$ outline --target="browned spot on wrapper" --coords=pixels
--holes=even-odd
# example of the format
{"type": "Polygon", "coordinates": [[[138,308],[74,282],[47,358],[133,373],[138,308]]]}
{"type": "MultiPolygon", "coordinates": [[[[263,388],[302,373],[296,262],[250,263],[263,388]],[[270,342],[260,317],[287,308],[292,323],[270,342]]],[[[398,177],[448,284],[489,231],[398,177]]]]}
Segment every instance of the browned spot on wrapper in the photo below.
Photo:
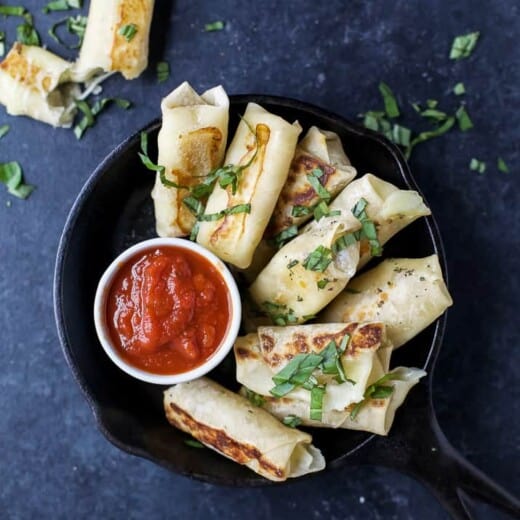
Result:
{"type": "Polygon", "coordinates": [[[165,410],[168,421],[174,426],[190,434],[199,441],[211,446],[218,451],[235,461],[241,464],[246,464],[255,459],[264,472],[274,476],[278,479],[283,479],[285,476],[283,469],[276,466],[264,458],[263,454],[255,446],[233,439],[223,430],[215,428],[198,421],[174,403],[169,403],[165,410]]]}

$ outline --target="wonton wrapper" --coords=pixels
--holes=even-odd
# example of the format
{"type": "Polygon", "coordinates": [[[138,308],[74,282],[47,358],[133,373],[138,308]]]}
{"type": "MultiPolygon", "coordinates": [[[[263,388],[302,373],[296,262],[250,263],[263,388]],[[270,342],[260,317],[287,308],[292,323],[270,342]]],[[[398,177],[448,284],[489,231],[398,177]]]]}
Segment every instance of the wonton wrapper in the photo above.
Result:
{"type": "Polygon", "coordinates": [[[137,77],[146,69],[148,62],[149,35],[154,5],[154,0],[91,0],[85,34],[76,66],[77,75],[85,80],[102,71],[109,72],[114,71],[121,72],[126,79],[133,79],[137,77]],[[119,31],[124,27],[131,24],[135,25],[136,31],[129,42],[119,31]]]}
{"type": "Polygon", "coordinates": [[[247,399],[228,390],[207,378],[201,378],[190,382],[182,383],[170,388],[164,392],[164,406],[167,419],[174,426],[188,433],[210,448],[235,461],[248,467],[257,473],[273,481],[281,481],[324,469],[325,461],[320,451],[311,444],[313,438],[308,434],[285,426],[267,412],[250,404],[247,399]]]}
{"type": "Polygon", "coordinates": [[[333,323],[342,322],[374,320],[386,323],[388,337],[396,349],[404,344],[436,320],[453,302],[444,281],[437,255],[417,259],[387,259],[376,267],[350,281],[346,291],[340,294],[320,315],[320,321],[333,323]]]}
{"type": "MultiPolygon", "coordinates": [[[[369,218],[373,220],[377,228],[378,240],[382,246],[397,233],[420,217],[430,215],[430,210],[425,205],[421,197],[416,191],[399,189],[395,186],[371,174],[367,174],[348,185],[336,198],[330,206],[330,210],[340,210],[344,213],[351,214],[351,210],[362,197],[367,201],[366,212],[369,218]]],[[[362,239],[360,249],[360,258],[358,269],[364,266],[371,258],[369,243],[362,239]]]]}
{"type": "Polygon", "coordinates": [[[265,309],[265,302],[282,306],[288,311],[292,310],[296,322],[302,322],[318,313],[344,289],[350,279],[355,273],[359,259],[359,246],[358,242],[339,252],[323,272],[309,270],[302,266],[307,257],[320,246],[331,250],[335,241],[343,235],[359,228],[359,222],[351,215],[345,214],[345,217],[324,217],[317,221],[313,221],[304,231],[281,248],[261,272],[249,289],[252,298],[258,306],[265,309]],[[325,279],[330,280],[323,289],[318,288],[317,282],[325,279]],[[299,262],[289,269],[287,265],[294,261],[299,262]]]}
{"type": "Polygon", "coordinates": [[[298,145],[290,167],[288,178],[279,197],[266,233],[267,238],[273,236],[293,225],[299,226],[312,218],[312,214],[296,217],[292,216],[292,211],[294,206],[312,207],[321,200],[306,177],[316,168],[320,169],[323,173],[319,180],[326,190],[334,197],[356,176],[356,169],[352,167],[337,134],[333,132],[325,131],[313,126],[298,145]]]}
{"type": "Polygon", "coordinates": [[[55,127],[70,127],[76,112],[73,102],[75,95],[79,94],[79,88],[71,83],[72,78],[72,64],[41,47],[24,45],[16,42],[0,66],[0,103],[6,106],[7,113],[14,116],[24,115],[49,124],[55,127]]]}
{"type": "MultiPolygon", "coordinates": [[[[350,414],[355,405],[350,405],[344,412],[332,411],[323,413],[322,422],[308,419],[308,403],[284,397],[278,399],[271,396],[265,398],[262,407],[278,418],[282,419],[290,415],[294,415],[301,418],[303,425],[318,427],[326,427],[365,431],[385,436],[389,433],[393,423],[396,411],[403,403],[411,388],[417,384],[421,378],[427,375],[425,371],[415,368],[398,367],[390,372],[400,374],[400,380],[391,380],[383,384],[394,387],[394,392],[386,399],[369,399],[360,410],[355,419],[350,419],[350,414]]],[[[240,393],[246,393],[242,389],[240,393]]]]}
{"type": "Polygon", "coordinates": [[[301,128],[298,124],[290,124],[280,117],[270,113],[254,103],[249,103],[226,155],[225,164],[244,165],[251,159],[257,148],[256,156],[252,164],[241,173],[236,192],[233,196],[230,186],[223,190],[217,183],[207,202],[205,214],[213,214],[228,208],[244,204],[251,204],[251,213],[243,212],[225,216],[215,221],[201,222],[197,238],[197,242],[209,249],[223,260],[241,268],[247,268],[251,263],[254,252],[261,239],[270,218],[280,192],[287,178],[290,164],[301,128]]]}
{"type": "MultiPolygon", "coordinates": [[[[229,98],[221,86],[212,88],[199,96],[188,83],[184,82],[167,96],[161,103],[162,115],[162,125],[158,137],[158,164],[165,167],[165,174],[167,179],[182,185],[193,185],[201,182],[203,177],[222,164],[227,140],[229,111],[229,98]]],[[[157,234],[162,237],[174,237],[188,235],[196,222],[195,217],[182,201],[190,193],[186,190],[164,186],[158,172],[152,194],[154,201],[157,234]]]]}
{"type": "MultiPolygon", "coordinates": [[[[351,336],[349,344],[341,359],[346,376],[356,382],[338,383],[333,376],[319,373],[314,374],[320,382],[327,383],[323,401],[323,410],[327,411],[336,410],[343,411],[349,404],[361,401],[370,379],[375,380],[382,376],[388,367],[391,349],[386,340],[384,324],[380,323],[318,324],[281,327],[259,327],[258,333],[237,338],[234,348],[237,368],[236,376],[237,381],[256,393],[265,396],[271,396],[270,391],[275,385],[272,379],[274,375],[284,368],[295,354],[319,353],[334,339],[338,347],[346,333],[351,336]]],[[[308,416],[310,405],[310,391],[300,387],[291,391],[286,397],[305,402],[308,416]]]]}

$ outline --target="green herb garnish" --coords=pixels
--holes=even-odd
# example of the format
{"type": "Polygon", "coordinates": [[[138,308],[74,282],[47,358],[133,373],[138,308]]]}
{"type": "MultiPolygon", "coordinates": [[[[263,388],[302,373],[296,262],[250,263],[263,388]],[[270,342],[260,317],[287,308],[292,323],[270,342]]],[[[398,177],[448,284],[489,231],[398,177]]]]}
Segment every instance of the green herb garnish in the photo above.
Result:
{"type": "Polygon", "coordinates": [[[343,235],[337,239],[332,246],[332,250],[334,254],[338,254],[341,250],[345,249],[350,246],[355,244],[359,239],[359,231],[354,233],[350,233],[343,235]]]}
{"type": "Polygon", "coordinates": [[[127,42],[130,42],[135,36],[138,30],[136,25],[134,24],[128,24],[123,26],[118,30],[119,34],[125,38],[127,42]]]}
{"type": "Polygon", "coordinates": [[[261,407],[265,404],[265,398],[262,396],[249,389],[244,387],[245,389],[245,395],[246,397],[254,406],[261,407]]]}
{"type": "Polygon", "coordinates": [[[410,129],[394,123],[392,130],[392,141],[397,144],[401,146],[406,147],[410,144],[411,133],[410,129]]]}
{"type": "Polygon", "coordinates": [[[40,38],[34,26],[30,23],[25,23],[21,24],[17,27],[17,40],[23,44],[33,46],[40,46],[40,38]]]}
{"type": "Polygon", "coordinates": [[[398,106],[397,101],[392,91],[388,85],[383,82],[379,82],[379,90],[383,98],[386,113],[389,118],[394,118],[399,116],[400,114],[398,106]]]}
{"type": "Polygon", "coordinates": [[[455,114],[458,122],[459,128],[462,131],[466,131],[473,128],[473,124],[466,110],[464,105],[461,105],[455,114]]]}
{"type": "Polygon", "coordinates": [[[9,132],[10,128],[10,126],[6,124],[1,126],[0,127],[0,139],[4,137],[9,132]]]}
{"type": "Polygon", "coordinates": [[[157,63],[156,70],[158,83],[162,83],[168,80],[170,75],[170,70],[169,63],[165,61],[160,61],[162,62],[157,63]]]}
{"type": "MultiPolygon", "coordinates": [[[[242,213],[247,213],[248,215],[251,211],[251,203],[241,204],[229,207],[215,213],[209,214],[200,213],[196,213],[197,220],[202,222],[203,221],[216,221],[221,219],[226,216],[231,215],[242,213]]],[[[187,197],[183,201],[185,204],[187,199],[191,197],[187,197]]],[[[201,206],[203,205],[198,201],[201,206]]]]}
{"type": "Polygon", "coordinates": [[[79,123],[74,128],[74,132],[78,140],[81,139],[87,129],[91,127],[95,124],[95,119],[109,104],[114,103],[119,107],[125,109],[125,110],[131,107],[131,102],[127,100],[119,98],[104,98],[97,101],[91,106],[85,101],[75,101],[77,108],[83,113],[83,117],[79,123]]]}
{"type": "Polygon", "coordinates": [[[326,388],[325,384],[324,386],[314,386],[311,391],[310,417],[311,420],[321,421],[322,417],[323,400],[326,388]]]}
{"type": "Polygon", "coordinates": [[[449,116],[444,123],[440,126],[432,130],[428,131],[422,132],[415,137],[410,143],[409,147],[405,150],[405,156],[408,160],[414,147],[418,144],[426,141],[435,137],[442,135],[450,130],[453,126],[455,122],[455,117],[449,116]]]}
{"type": "Polygon", "coordinates": [[[57,11],[65,11],[70,9],[81,8],[82,6],[82,0],[55,0],[50,2],[43,8],[43,12],[46,13],[57,11]]]}
{"type": "Polygon", "coordinates": [[[301,424],[302,422],[301,418],[298,417],[294,415],[289,415],[285,417],[284,417],[282,421],[283,424],[291,428],[295,428],[301,424]]]}
{"type": "Polygon", "coordinates": [[[193,448],[205,448],[205,446],[200,442],[194,439],[185,439],[184,442],[187,445],[193,448]]]}
{"type": "Polygon", "coordinates": [[[28,23],[32,23],[32,16],[28,12],[23,6],[0,6],[0,15],[7,16],[15,16],[24,17],[28,23]]]}
{"type": "Polygon", "coordinates": [[[270,239],[269,238],[269,243],[278,249],[279,249],[289,241],[298,235],[298,229],[296,225],[293,225],[283,230],[270,239]]]}
{"type": "Polygon", "coordinates": [[[505,161],[500,157],[498,157],[497,160],[497,167],[499,171],[505,173],[509,173],[509,168],[505,161]]]}
{"type": "Polygon", "coordinates": [[[327,286],[330,281],[329,279],[325,278],[318,281],[317,284],[318,289],[323,290],[327,286]]]}
{"type": "Polygon", "coordinates": [[[219,31],[223,30],[225,26],[225,22],[221,21],[217,21],[205,24],[204,28],[205,32],[212,32],[219,31]]]}
{"type": "Polygon", "coordinates": [[[451,59],[459,60],[460,59],[469,57],[473,51],[479,38],[480,32],[477,31],[463,35],[457,36],[453,41],[449,57],[451,59]]]}
{"type": "Polygon", "coordinates": [[[23,182],[23,172],[19,162],[11,162],[0,164],[0,182],[6,185],[9,193],[21,199],[26,199],[31,194],[34,189],[34,186],[25,184],[23,182]]]}
{"type": "Polygon", "coordinates": [[[261,306],[266,314],[267,314],[273,323],[280,326],[285,326],[289,324],[297,323],[298,319],[294,313],[293,309],[289,308],[284,304],[279,304],[272,302],[264,301],[261,306]]]}
{"type": "Polygon", "coordinates": [[[462,82],[458,82],[453,88],[453,93],[456,95],[462,95],[466,93],[465,87],[463,83],[462,82]]]}
{"type": "Polygon", "coordinates": [[[333,260],[333,255],[332,250],[321,245],[309,254],[302,264],[305,269],[312,271],[320,272],[324,272],[333,260]]]}
{"type": "Polygon", "coordinates": [[[475,171],[482,174],[486,171],[486,163],[475,158],[472,158],[469,165],[470,170],[475,171]]]}
{"type": "Polygon", "coordinates": [[[47,33],[58,43],[70,49],[78,49],[82,44],[84,37],[88,20],[86,16],[76,15],[78,16],[64,18],[54,23],[47,33]],[[78,41],[75,45],[70,45],[64,42],[57,33],[58,28],[65,25],[68,33],[78,37],[78,41]]]}

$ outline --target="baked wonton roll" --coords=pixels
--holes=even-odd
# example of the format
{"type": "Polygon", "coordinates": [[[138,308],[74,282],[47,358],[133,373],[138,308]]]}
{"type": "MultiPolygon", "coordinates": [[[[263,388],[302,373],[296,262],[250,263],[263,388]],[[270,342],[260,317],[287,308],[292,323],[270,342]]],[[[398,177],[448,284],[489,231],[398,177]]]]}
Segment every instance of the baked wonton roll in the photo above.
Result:
{"type": "Polygon", "coordinates": [[[154,4],[154,0],[91,0],[85,34],[76,66],[77,75],[84,80],[101,71],[109,72],[113,71],[121,72],[126,79],[133,79],[139,76],[147,67],[148,59],[149,36],[154,4]]]}
{"type": "Polygon", "coordinates": [[[223,189],[218,182],[208,200],[197,238],[197,242],[209,249],[222,259],[240,268],[247,268],[251,263],[254,252],[262,237],[268,223],[281,190],[286,180],[301,128],[298,124],[291,124],[280,117],[270,113],[254,103],[249,103],[226,155],[225,164],[245,167],[239,173],[235,187],[231,184],[223,189]],[[211,219],[210,215],[217,215],[222,212],[228,212],[220,218],[211,219]]]}
{"type": "MultiPolygon", "coordinates": [[[[359,402],[363,396],[371,377],[375,380],[383,375],[388,366],[390,347],[387,343],[384,324],[382,323],[320,324],[281,327],[260,327],[257,334],[250,334],[237,339],[234,347],[237,369],[236,375],[237,381],[252,391],[263,396],[271,396],[277,393],[277,377],[283,372],[297,355],[322,354],[327,351],[327,359],[331,360],[329,349],[333,340],[335,349],[340,349],[345,337],[347,342],[343,351],[334,353],[343,370],[324,370],[323,365],[319,364],[312,374],[318,384],[325,386],[322,408],[324,412],[334,410],[343,411],[349,404],[359,402]]],[[[307,405],[306,412],[308,418],[312,399],[311,391],[302,386],[296,386],[287,394],[287,398],[304,401],[307,405]]]]}
{"type": "MultiPolygon", "coordinates": [[[[363,199],[367,202],[366,211],[368,218],[372,220],[377,230],[377,238],[381,247],[397,233],[420,217],[432,214],[416,191],[399,189],[395,186],[371,174],[367,174],[348,185],[336,198],[330,206],[330,209],[350,213],[359,201],[363,199]]],[[[362,238],[360,246],[360,260],[358,268],[363,267],[371,257],[371,248],[368,240],[362,238]]]]}
{"type": "Polygon", "coordinates": [[[74,96],[79,94],[79,89],[71,83],[71,72],[72,64],[41,47],[24,45],[16,42],[0,66],[0,103],[6,106],[7,112],[12,115],[24,115],[41,121],[56,127],[70,127],[75,113],[74,104],[74,96]]]}
{"type": "Polygon", "coordinates": [[[167,419],[174,426],[188,433],[210,448],[238,463],[246,466],[264,477],[274,481],[281,481],[324,469],[325,461],[320,451],[311,444],[312,439],[309,434],[285,426],[266,411],[253,405],[245,398],[228,390],[205,377],[189,382],[179,384],[166,390],[164,394],[164,406],[167,419]]]}
{"type": "Polygon", "coordinates": [[[303,232],[280,249],[261,272],[249,289],[253,301],[269,315],[275,324],[300,323],[312,318],[341,292],[355,273],[359,259],[359,241],[339,251],[335,252],[335,244],[341,237],[359,228],[359,223],[352,215],[343,217],[324,217],[317,221],[313,221],[303,232]]]}
{"type": "MultiPolygon", "coordinates": [[[[393,388],[390,394],[380,398],[367,398],[362,405],[351,404],[343,412],[335,411],[324,412],[321,421],[316,421],[308,418],[307,410],[308,406],[306,402],[284,397],[279,399],[271,397],[266,397],[261,400],[262,407],[278,418],[283,419],[289,416],[295,416],[300,420],[302,425],[317,427],[344,428],[344,429],[365,431],[384,436],[388,434],[392,426],[397,409],[403,404],[409,392],[426,374],[422,369],[399,367],[391,371],[392,376],[396,378],[383,382],[384,386],[393,388]]],[[[247,395],[246,390],[241,390],[242,394],[247,395]]]]}
{"type": "Polygon", "coordinates": [[[376,320],[386,323],[388,337],[396,349],[407,342],[436,320],[453,302],[445,284],[437,255],[416,259],[387,259],[376,267],[351,280],[346,291],[342,292],[320,315],[320,321],[333,323],[363,320],[376,320]]]}
{"type": "Polygon", "coordinates": [[[329,203],[356,175],[356,170],[351,166],[350,161],[346,155],[339,137],[336,133],[319,129],[313,125],[298,145],[290,167],[288,178],[279,197],[266,233],[267,238],[275,236],[285,229],[293,225],[299,226],[313,217],[313,208],[322,201],[329,203]],[[325,191],[320,195],[321,188],[312,185],[319,182],[325,191]]]}
{"type": "MultiPolygon", "coordinates": [[[[229,111],[229,98],[221,86],[210,89],[199,96],[188,83],[184,82],[167,96],[161,103],[162,115],[162,126],[158,136],[158,163],[165,168],[166,179],[182,186],[192,186],[201,182],[202,178],[222,164],[227,140],[229,111]]],[[[158,172],[152,194],[154,202],[157,235],[162,236],[174,237],[189,235],[196,221],[194,215],[183,203],[184,198],[189,195],[189,191],[164,185],[158,172]]]]}

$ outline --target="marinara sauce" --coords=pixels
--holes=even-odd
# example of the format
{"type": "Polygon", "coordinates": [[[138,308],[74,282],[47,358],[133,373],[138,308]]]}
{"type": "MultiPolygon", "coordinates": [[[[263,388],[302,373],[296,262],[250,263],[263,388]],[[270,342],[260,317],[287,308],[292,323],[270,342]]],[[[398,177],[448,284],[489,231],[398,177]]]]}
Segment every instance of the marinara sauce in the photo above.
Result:
{"type": "Polygon", "coordinates": [[[176,374],[188,371],[202,364],[219,346],[226,332],[230,319],[231,308],[228,290],[221,274],[207,259],[195,252],[175,246],[153,248],[137,254],[121,266],[109,289],[106,307],[107,324],[112,341],[123,358],[135,367],[158,374],[176,374]]]}

